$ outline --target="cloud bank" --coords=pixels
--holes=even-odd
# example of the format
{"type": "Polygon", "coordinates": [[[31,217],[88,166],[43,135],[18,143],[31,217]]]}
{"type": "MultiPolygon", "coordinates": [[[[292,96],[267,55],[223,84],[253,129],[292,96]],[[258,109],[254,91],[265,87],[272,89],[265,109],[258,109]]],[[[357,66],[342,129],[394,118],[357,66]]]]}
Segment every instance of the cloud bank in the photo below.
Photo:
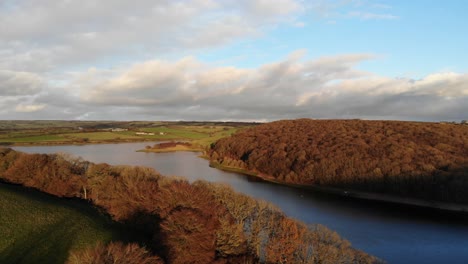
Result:
{"type": "Polygon", "coordinates": [[[468,75],[449,72],[432,74],[418,80],[403,78],[389,78],[358,69],[359,63],[375,58],[370,54],[351,54],[313,59],[306,59],[303,51],[296,51],[280,61],[263,65],[254,69],[245,69],[233,67],[219,67],[206,64],[192,57],[188,57],[175,61],[152,60],[113,70],[100,70],[95,68],[74,75],[73,80],[61,87],[49,87],[43,91],[30,90],[29,104],[22,104],[14,109],[17,114],[27,113],[30,117],[45,116],[69,119],[113,119],[216,120],[270,120],[305,117],[316,118],[356,118],[379,119],[424,120],[456,120],[465,119],[468,112],[468,75]]]}

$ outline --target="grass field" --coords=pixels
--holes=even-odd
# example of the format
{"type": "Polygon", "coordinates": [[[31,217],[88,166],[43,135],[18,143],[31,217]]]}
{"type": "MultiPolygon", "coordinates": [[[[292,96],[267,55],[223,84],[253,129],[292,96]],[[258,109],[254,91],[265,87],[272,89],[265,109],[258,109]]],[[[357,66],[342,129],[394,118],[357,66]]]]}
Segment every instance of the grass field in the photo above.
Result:
{"type": "Polygon", "coordinates": [[[208,146],[212,143],[222,138],[227,137],[239,130],[239,128],[237,128],[227,127],[226,131],[224,128],[213,133],[207,137],[203,138],[193,141],[193,144],[197,144],[204,147],[208,146]]]}
{"type": "Polygon", "coordinates": [[[105,242],[112,240],[124,240],[129,236],[122,232],[120,226],[84,202],[73,200],[61,199],[19,186],[8,185],[0,182],[0,263],[64,263],[70,251],[90,246],[100,241],[105,242]]]}

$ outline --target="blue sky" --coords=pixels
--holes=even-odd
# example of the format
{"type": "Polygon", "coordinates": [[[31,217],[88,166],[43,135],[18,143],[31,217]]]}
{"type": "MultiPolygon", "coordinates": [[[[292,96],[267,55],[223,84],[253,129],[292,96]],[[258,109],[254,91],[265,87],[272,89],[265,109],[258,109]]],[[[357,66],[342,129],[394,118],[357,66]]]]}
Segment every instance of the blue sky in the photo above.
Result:
{"type": "Polygon", "coordinates": [[[312,58],[349,53],[372,53],[378,55],[378,59],[363,63],[362,67],[384,75],[396,77],[407,76],[415,76],[419,78],[434,72],[445,71],[465,72],[468,67],[468,53],[466,49],[468,45],[468,35],[466,31],[468,27],[468,20],[466,16],[468,9],[468,1],[443,1],[383,1],[377,2],[371,1],[364,7],[357,4],[343,5],[327,17],[310,11],[305,12],[296,19],[305,25],[301,27],[285,24],[269,29],[263,36],[248,40],[241,40],[230,45],[206,52],[199,52],[201,59],[212,62],[225,61],[230,58],[233,65],[244,67],[257,67],[266,62],[272,62],[280,59],[291,51],[299,49],[308,49],[308,57],[312,58]],[[384,18],[347,17],[348,13],[359,12],[383,16],[384,18]],[[386,14],[392,18],[385,18],[386,14]]]}
{"type": "Polygon", "coordinates": [[[393,119],[431,121],[468,119],[468,56],[467,17],[468,5],[466,1],[313,0],[207,0],[139,1],[138,5],[128,0],[42,0],[2,0],[0,7],[0,119],[98,119],[133,120],[227,120],[264,121],[302,117],[327,118],[393,119]]]}

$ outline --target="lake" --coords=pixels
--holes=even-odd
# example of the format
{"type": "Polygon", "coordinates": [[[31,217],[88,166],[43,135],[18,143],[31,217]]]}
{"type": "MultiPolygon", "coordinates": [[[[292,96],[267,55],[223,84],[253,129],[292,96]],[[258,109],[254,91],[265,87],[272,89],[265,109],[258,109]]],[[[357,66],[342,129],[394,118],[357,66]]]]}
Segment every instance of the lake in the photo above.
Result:
{"type": "Polygon", "coordinates": [[[329,195],[316,193],[256,180],[240,174],[221,171],[208,166],[208,161],[197,157],[197,153],[188,152],[154,153],[134,152],[154,143],[138,143],[108,144],[92,145],[15,147],[16,150],[32,153],[47,153],[66,152],[96,163],[103,162],[114,165],[140,165],[154,168],[164,175],[172,175],[183,176],[192,181],[200,179],[229,184],[237,191],[271,202],[281,208],[287,215],[307,223],[320,223],[336,231],[343,237],[349,240],[353,246],[383,259],[390,263],[468,263],[468,217],[464,215],[439,211],[420,209],[412,207],[357,200],[329,195]]]}

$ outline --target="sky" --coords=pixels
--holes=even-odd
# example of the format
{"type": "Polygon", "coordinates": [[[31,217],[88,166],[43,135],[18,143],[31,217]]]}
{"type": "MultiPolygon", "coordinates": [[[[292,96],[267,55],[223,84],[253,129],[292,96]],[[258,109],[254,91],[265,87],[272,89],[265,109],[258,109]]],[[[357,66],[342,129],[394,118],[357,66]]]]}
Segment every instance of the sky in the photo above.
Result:
{"type": "Polygon", "coordinates": [[[140,0],[0,0],[0,120],[26,119],[31,120],[169,120],[268,121],[299,118],[336,119],[360,118],[365,119],[431,121],[460,121],[468,118],[468,1],[383,0],[140,0]]]}

